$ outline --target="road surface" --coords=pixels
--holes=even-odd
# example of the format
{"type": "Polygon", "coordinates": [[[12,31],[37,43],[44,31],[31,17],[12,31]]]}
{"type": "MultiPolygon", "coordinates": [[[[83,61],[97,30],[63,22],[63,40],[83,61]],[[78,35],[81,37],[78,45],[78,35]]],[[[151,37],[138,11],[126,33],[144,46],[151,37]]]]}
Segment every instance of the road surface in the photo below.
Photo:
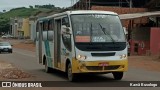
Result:
{"type": "MultiPolygon", "coordinates": [[[[11,54],[0,54],[0,58],[1,60],[5,60],[8,62],[13,64],[17,67],[31,74],[34,77],[32,77],[28,80],[37,81],[57,81],[70,83],[72,82],[67,82],[67,78],[64,72],[55,71],[51,73],[45,73],[44,68],[44,66],[38,64],[38,61],[36,61],[35,52],[27,51],[28,50],[16,49],[14,47],[13,53],[11,54]]],[[[113,88],[109,87],[95,87],[103,84],[109,84],[113,82],[114,83],[119,81],[115,81],[113,78],[112,74],[105,74],[101,75],[88,75],[82,76],[80,81],[79,83],[75,83],[72,85],[79,85],[84,86],[82,85],[86,86],[82,88],[78,87],[73,87],[75,88],[70,87],[64,88],[65,87],[57,88],[59,87],[54,87],[54,89],[59,90],[76,90],[74,89],[81,90],[83,89],[88,90],[98,90],[96,89],[106,90],[107,88],[110,89],[120,89],[117,87],[113,88]]],[[[124,78],[120,81],[160,81],[160,72],[150,71],[144,70],[144,69],[129,67],[129,70],[126,74],[125,72],[124,78]]],[[[157,88],[148,87],[146,88],[142,87],[138,87],[138,89],[146,90],[153,90],[158,89],[156,90],[160,89],[156,87],[157,88]]],[[[126,90],[130,89],[129,88],[125,87],[121,87],[121,89],[126,90]]],[[[137,90],[137,88],[133,87],[131,88],[132,90],[136,89],[137,90]]],[[[48,88],[46,89],[50,89],[52,88],[48,88]]]]}

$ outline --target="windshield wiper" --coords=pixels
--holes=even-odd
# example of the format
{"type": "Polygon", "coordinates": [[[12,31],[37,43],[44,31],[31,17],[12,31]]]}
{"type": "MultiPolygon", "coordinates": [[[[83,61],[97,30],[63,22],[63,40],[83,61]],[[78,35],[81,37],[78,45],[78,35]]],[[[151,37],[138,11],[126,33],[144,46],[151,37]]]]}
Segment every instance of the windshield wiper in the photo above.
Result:
{"type": "Polygon", "coordinates": [[[115,43],[115,41],[109,33],[104,31],[105,27],[104,29],[100,23],[99,22],[99,26],[100,26],[102,31],[104,34],[109,36],[113,43],[115,43]]]}

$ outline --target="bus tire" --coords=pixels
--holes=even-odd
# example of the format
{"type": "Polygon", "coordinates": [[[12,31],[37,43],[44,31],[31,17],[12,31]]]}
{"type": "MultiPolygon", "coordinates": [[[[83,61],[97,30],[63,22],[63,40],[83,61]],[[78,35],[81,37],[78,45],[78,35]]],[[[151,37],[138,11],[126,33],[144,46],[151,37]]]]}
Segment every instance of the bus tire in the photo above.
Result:
{"type": "Polygon", "coordinates": [[[48,67],[47,62],[47,60],[45,60],[45,71],[46,73],[50,73],[52,70],[52,68],[48,67]]]}
{"type": "Polygon", "coordinates": [[[113,75],[115,80],[121,80],[123,76],[123,72],[112,72],[113,75]]]}
{"type": "Polygon", "coordinates": [[[68,80],[72,82],[75,81],[76,81],[76,75],[72,73],[72,67],[70,62],[67,67],[67,74],[68,80]]]}

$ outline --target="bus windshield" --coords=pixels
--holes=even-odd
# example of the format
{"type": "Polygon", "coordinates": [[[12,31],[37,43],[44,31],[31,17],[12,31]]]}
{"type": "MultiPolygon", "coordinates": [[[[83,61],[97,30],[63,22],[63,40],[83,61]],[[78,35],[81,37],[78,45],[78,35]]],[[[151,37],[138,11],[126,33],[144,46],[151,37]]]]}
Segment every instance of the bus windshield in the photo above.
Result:
{"type": "MultiPolygon", "coordinates": [[[[107,43],[111,43],[114,44],[120,42],[125,42],[125,35],[122,27],[120,21],[119,17],[116,15],[99,14],[82,14],[80,15],[71,15],[72,27],[74,33],[75,43],[79,43],[79,44],[83,43],[88,44],[86,43],[91,43],[95,45],[99,43],[99,45],[103,43],[103,44],[107,43]]],[[[113,46],[112,44],[111,46],[113,46]]]]}
{"type": "Polygon", "coordinates": [[[71,17],[73,28],[74,33],[75,37],[75,42],[125,42],[124,30],[123,32],[123,30],[118,16],[114,15],[110,15],[94,14],[88,15],[90,14],[86,15],[72,15],[71,17]]]}

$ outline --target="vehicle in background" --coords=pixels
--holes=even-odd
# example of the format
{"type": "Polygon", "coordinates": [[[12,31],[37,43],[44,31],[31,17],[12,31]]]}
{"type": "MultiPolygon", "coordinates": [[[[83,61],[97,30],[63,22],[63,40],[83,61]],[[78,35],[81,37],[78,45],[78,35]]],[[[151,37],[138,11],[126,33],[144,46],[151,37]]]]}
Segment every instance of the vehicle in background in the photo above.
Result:
{"type": "Polygon", "coordinates": [[[5,52],[12,53],[12,45],[8,42],[0,42],[0,53],[5,52]]]}
{"type": "Polygon", "coordinates": [[[2,38],[13,38],[13,36],[8,34],[7,35],[3,35],[2,38]]]}

